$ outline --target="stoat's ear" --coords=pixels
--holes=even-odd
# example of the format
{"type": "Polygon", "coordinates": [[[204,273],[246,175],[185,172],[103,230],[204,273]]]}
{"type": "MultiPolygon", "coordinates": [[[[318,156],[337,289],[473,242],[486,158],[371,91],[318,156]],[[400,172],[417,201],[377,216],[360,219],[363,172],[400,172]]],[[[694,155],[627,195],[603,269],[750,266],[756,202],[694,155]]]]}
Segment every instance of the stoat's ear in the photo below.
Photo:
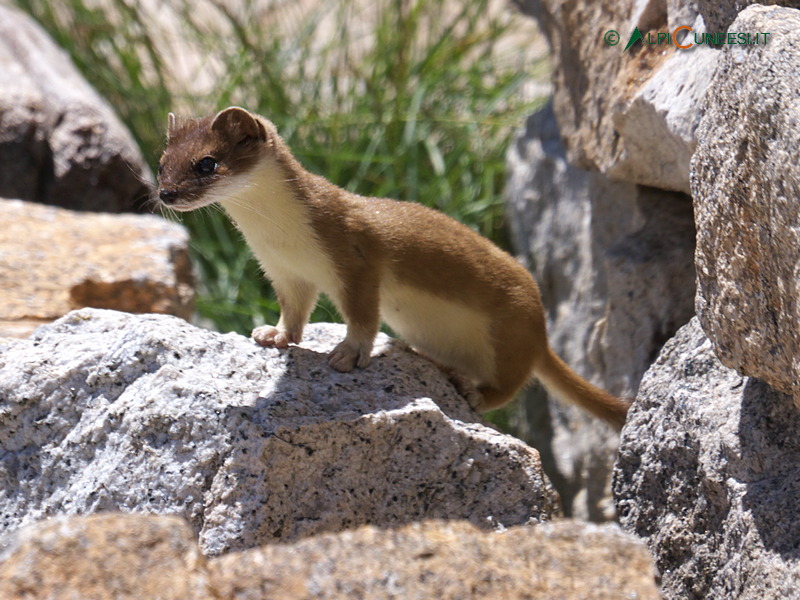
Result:
{"type": "Polygon", "coordinates": [[[250,113],[244,109],[239,107],[229,107],[219,112],[214,118],[211,124],[211,130],[229,136],[237,136],[237,141],[242,141],[248,139],[257,139],[261,141],[266,141],[266,131],[263,125],[250,113]]]}
{"type": "Polygon", "coordinates": [[[168,119],[167,136],[168,139],[172,138],[173,135],[177,127],[176,121],[176,117],[174,113],[170,112],[168,115],[168,119]]]}

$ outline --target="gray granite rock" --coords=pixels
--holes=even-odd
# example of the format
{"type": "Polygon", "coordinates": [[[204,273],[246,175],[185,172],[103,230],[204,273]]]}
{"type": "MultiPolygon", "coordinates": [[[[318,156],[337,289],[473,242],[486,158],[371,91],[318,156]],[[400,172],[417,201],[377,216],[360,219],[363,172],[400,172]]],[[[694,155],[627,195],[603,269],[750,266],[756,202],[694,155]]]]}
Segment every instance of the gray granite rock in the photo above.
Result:
{"type": "MultiPolygon", "coordinates": [[[[754,0],[696,0],[697,5],[697,9],[703,17],[709,31],[717,32],[738,31],[735,27],[731,27],[738,14],[749,6],[755,4],[763,4],[754,0]]],[[[795,8],[800,8],[800,3],[796,0],[770,0],[769,4],[795,8]]]]}
{"type": "MultiPolygon", "coordinates": [[[[507,187],[507,205],[514,246],[538,280],[546,308],[551,345],[573,368],[602,387],[622,396],[634,396],[640,379],[666,340],[693,315],[694,291],[693,251],[694,233],[690,199],[684,195],[610,180],[602,174],[583,171],[568,164],[551,108],[546,107],[528,119],[527,126],[508,154],[510,176],[507,187]]],[[[522,404],[522,435],[542,453],[545,468],[559,491],[567,514],[594,520],[613,518],[614,511],[610,496],[610,474],[619,438],[606,426],[573,407],[546,398],[541,388],[531,388],[522,404]]]]}
{"type": "Polygon", "coordinates": [[[730,28],[744,32],[772,32],[768,44],[726,46],[704,105],[704,113],[698,132],[700,142],[692,162],[692,187],[698,236],[696,261],[698,281],[697,314],[722,363],[748,375],[761,378],[780,391],[793,394],[800,407],[800,308],[799,297],[800,247],[800,158],[797,150],[800,145],[800,96],[797,92],[800,82],[800,46],[795,39],[800,28],[800,11],[786,8],[753,6],[743,11],[730,28]]]}
{"type": "Polygon", "coordinates": [[[800,415],[789,396],[770,389],[765,383],[741,375],[721,364],[695,318],[670,341],[645,376],[624,430],[615,471],[614,491],[622,525],[626,530],[646,538],[662,576],[662,590],[665,600],[695,598],[780,600],[797,597],[800,581],[800,477],[800,415]]]}
{"type": "Polygon", "coordinates": [[[537,451],[482,424],[437,368],[382,336],[369,369],[341,375],[328,367],[325,355],[344,334],[343,326],[310,325],[303,345],[283,351],[262,348],[242,336],[200,330],[175,317],[83,309],[41,328],[28,340],[0,340],[0,532],[52,515],[87,514],[112,510],[183,515],[194,525],[203,552],[209,555],[371,523],[384,527],[425,518],[467,519],[484,528],[549,519],[557,510],[558,500],[544,476],[537,451]]]}
{"type": "Polygon", "coordinates": [[[113,109],[85,80],[62,49],[57,46],[37,23],[19,11],[0,3],[0,160],[4,167],[0,172],[0,196],[57,205],[71,209],[113,212],[141,210],[149,195],[148,181],[153,178],[131,135],[117,117],[113,109]]]}

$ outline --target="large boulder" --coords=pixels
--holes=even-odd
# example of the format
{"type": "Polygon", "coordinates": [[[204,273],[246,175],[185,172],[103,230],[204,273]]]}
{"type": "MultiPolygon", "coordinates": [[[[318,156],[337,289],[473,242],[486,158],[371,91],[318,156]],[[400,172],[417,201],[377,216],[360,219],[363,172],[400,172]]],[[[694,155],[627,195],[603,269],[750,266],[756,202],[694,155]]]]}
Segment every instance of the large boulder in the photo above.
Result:
{"type": "Polygon", "coordinates": [[[194,280],[188,251],[189,235],[182,226],[151,215],[119,215],[79,212],[27,202],[0,199],[0,257],[0,336],[27,337],[38,325],[57,319],[73,309],[85,307],[105,308],[140,313],[152,312],[173,314],[188,319],[192,316],[194,301],[194,280]]]}
{"type": "Polygon", "coordinates": [[[619,530],[617,525],[596,525],[566,520],[558,520],[541,525],[513,527],[501,532],[483,532],[465,522],[422,522],[391,530],[369,526],[338,534],[330,534],[301,541],[290,546],[274,545],[221,557],[210,565],[211,580],[224,584],[218,589],[232,598],[246,600],[246,589],[267,590],[272,597],[299,600],[367,598],[470,599],[512,599],[617,600],[621,598],[658,599],[652,560],[641,542],[619,530]],[[276,577],[271,569],[283,575],[276,577]]]}
{"type": "MultiPolygon", "coordinates": [[[[630,0],[596,3],[579,0],[517,0],[528,13],[537,17],[550,43],[554,61],[554,112],[566,150],[562,161],[550,158],[559,150],[556,133],[535,144],[518,144],[510,159],[524,185],[512,186],[512,200],[521,188],[535,210],[517,211],[518,249],[527,254],[549,307],[552,343],[584,374],[618,393],[633,384],[672,330],[691,314],[692,270],[689,254],[692,225],[686,196],[669,205],[663,193],[627,185],[633,183],[692,193],[697,235],[697,320],[679,331],[644,377],[623,433],[614,480],[617,511],[625,528],[647,539],[663,577],[665,598],[795,598],[800,564],[797,504],[800,448],[791,435],[800,422],[800,384],[798,287],[800,227],[797,145],[798,83],[800,12],[787,8],[750,6],[748,0],[709,2],[630,0]],[[678,47],[638,42],[626,51],[622,49],[636,26],[644,35],[671,32],[683,24],[697,32],[770,33],[768,44],[678,47]],[[570,172],[567,163],[595,173],[573,176],[575,192],[555,184],[570,172]],[[602,40],[608,30],[617,30],[621,44],[609,48],[602,40]],[[570,240],[551,249],[536,237],[570,240]],[[576,345],[590,348],[585,358],[573,352],[576,345]],[[606,246],[619,233],[626,242],[606,246]],[[637,262],[640,250],[655,258],[637,262]],[[569,199],[580,192],[587,197],[582,203],[569,199]]],[[[561,464],[583,449],[578,441],[558,446],[549,440],[542,447],[546,465],[548,446],[561,464]]],[[[578,504],[564,493],[568,511],[578,504]]],[[[556,440],[558,429],[542,430],[556,440]]],[[[596,457],[608,447],[596,444],[596,457]]]]}
{"type": "Polygon", "coordinates": [[[645,376],[624,430],[615,472],[614,490],[623,528],[646,539],[662,575],[662,588],[665,600],[693,598],[780,600],[797,597],[800,574],[800,449],[800,415],[789,396],[773,390],[765,383],[743,376],[721,364],[695,318],[665,345],[663,352],[645,376]]]}
{"type": "Polygon", "coordinates": [[[76,599],[107,600],[223,600],[214,591],[208,581],[207,566],[190,527],[178,517],[106,514],[86,517],[55,518],[33,524],[4,539],[0,551],[0,597],[6,599],[17,598],[29,600],[76,599]]]}
{"type": "Polygon", "coordinates": [[[207,560],[198,552],[191,529],[177,517],[108,514],[85,517],[59,518],[29,526],[12,535],[0,557],[0,597],[39,600],[61,597],[124,600],[159,597],[164,600],[283,598],[294,600],[330,600],[412,598],[460,599],[535,598],[578,600],[658,599],[651,561],[644,546],[610,525],[601,527],[565,521],[533,527],[516,527],[500,532],[483,532],[464,522],[421,522],[390,530],[368,525],[344,533],[322,535],[290,544],[275,544],[207,560]]]}
{"type": "MultiPolygon", "coordinates": [[[[697,132],[700,115],[700,106],[707,89],[712,89],[716,99],[720,87],[709,85],[722,51],[719,46],[695,43],[695,34],[747,31],[733,22],[738,13],[755,1],[751,0],[667,0],[659,3],[649,0],[620,0],[600,3],[583,0],[513,0],[523,12],[536,18],[548,41],[553,58],[554,105],[570,163],[587,170],[598,171],[612,178],[669,190],[690,192],[689,164],[698,140],[705,138],[697,132]],[[636,27],[647,40],[656,40],[659,33],[672,35],[681,26],[690,27],[689,38],[677,38],[683,44],[692,44],[691,48],[681,49],[674,43],[638,43],[624,50],[636,27]],[[618,33],[618,43],[608,47],[605,35],[611,31],[618,33]]],[[[799,8],[799,0],[777,0],[771,3],[799,8]]],[[[779,31],[768,28],[759,32],[779,31]]]]}
{"type": "MultiPolygon", "coordinates": [[[[552,110],[549,105],[528,119],[526,128],[508,153],[507,205],[514,246],[539,283],[548,319],[550,345],[578,372],[602,387],[620,396],[634,397],[641,377],[667,339],[694,315],[694,234],[691,202],[685,195],[609,180],[606,176],[569,166],[552,110]]],[[[561,496],[566,514],[598,521],[613,518],[614,511],[610,496],[610,475],[619,438],[611,429],[574,407],[546,398],[541,388],[533,387],[520,407],[523,414],[520,434],[542,453],[545,469],[561,496]]]]}
{"type": "Polygon", "coordinates": [[[3,165],[0,175],[0,196],[57,205],[74,209],[113,212],[141,210],[148,201],[152,176],[131,135],[117,117],[112,107],[95,92],[78,71],[64,51],[56,45],[36,22],[17,10],[0,3],[0,161],[3,165]]]}
{"type": "MultiPolygon", "coordinates": [[[[754,4],[762,4],[756,0],[696,0],[696,9],[703,17],[709,31],[719,32],[732,31],[740,31],[734,27],[730,27],[733,22],[741,11],[754,4]]],[[[768,4],[796,8],[800,8],[800,2],[797,0],[770,0],[768,4]]]]}
{"type": "Polygon", "coordinates": [[[800,146],[800,97],[796,91],[800,85],[800,45],[794,40],[800,27],[800,11],[786,8],[751,6],[740,14],[730,29],[745,32],[771,32],[769,44],[726,46],[712,84],[715,93],[707,96],[699,132],[701,141],[692,162],[692,186],[698,235],[697,258],[698,284],[697,313],[723,364],[763,380],[779,390],[792,394],[800,407],[800,338],[796,333],[800,327],[800,206],[800,158],[796,149],[800,146]]]}
{"type": "Polygon", "coordinates": [[[691,26],[697,34],[706,30],[695,4],[690,2],[626,0],[599,3],[582,0],[515,0],[522,10],[537,19],[548,41],[553,56],[554,108],[565,143],[569,162],[585,170],[598,171],[613,179],[682,192],[689,192],[689,163],[697,141],[696,131],[700,103],[715,67],[719,53],[706,45],[680,51],[673,45],[637,44],[624,52],[624,47],[636,27],[645,35],[674,30],[679,25],[691,26]],[[612,47],[603,42],[605,33],[612,30],[618,33],[619,43],[612,47]]]}
{"type": "Polygon", "coordinates": [[[331,370],[324,354],[344,337],[344,326],[310,325],[303,346],[282,351],[262,348],[242,336],[201,330],[175,317],[83,309],[39,329],[29,340],[0,340],[0,529],[6,532],[47,516],[85,514],[113,510],[183,515],[192,523],[204,553],[211,555],[370,523],[389,526],[427,518],[465,519],[486,528],[549,520],[558,510],[558,501],[542,471],[537,451],[484,425],[442,373],[429,362],[382,336],[369,369],[342,374],[331,370]]]}

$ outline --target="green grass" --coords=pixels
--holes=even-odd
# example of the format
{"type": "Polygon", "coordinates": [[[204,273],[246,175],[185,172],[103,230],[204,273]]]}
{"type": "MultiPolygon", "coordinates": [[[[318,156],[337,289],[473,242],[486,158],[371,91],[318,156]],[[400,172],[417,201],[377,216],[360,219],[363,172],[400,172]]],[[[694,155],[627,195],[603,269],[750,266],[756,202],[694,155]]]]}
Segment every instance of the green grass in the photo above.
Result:
{"type": "MultiPolygon", "coordinates": [[[[181,34],[206,59],[198,63],[198,75],[212,80],[209,94],[190,94],[172,77],[168,52],[154,18],[133,0],[112,0],[104,10],[85,0],[14,0],[17,5],[34,16],[69,53],[90,82],[107,99],[130,128],[151,165],[155,166],[162,148],[167,111],[202,115],[235,103],[270,117],[304,166],[353,192],[421,202],[450,214],[505,247],[502,192],[505,177],[504,154],[511,135],[537,104],[521,92],[532,77],[546,78],[542,61],[522,63],[514,53],[503,55],[497,47],[513,27],[507,19],[489,17],[488,0],[379,0],[365,6],[369,28],[358,27],[353,1],[324,0],[301,18],[277,3],[259,13],[248,1],[235,13],[222,2],[171,2],[181,34]],[[202,7],[215,7],[211,27],[202,7]]],[[[209,210],[182,217],[191,232],[193,254],[201,279],[197,307],[200,321],[217,329],[248,334],[252,327],[278,319],[275,298],[238,234],[219,211],[209,210]]],[[[312,319],[336,319],[329,304],[321,304],[312,319]]]]}

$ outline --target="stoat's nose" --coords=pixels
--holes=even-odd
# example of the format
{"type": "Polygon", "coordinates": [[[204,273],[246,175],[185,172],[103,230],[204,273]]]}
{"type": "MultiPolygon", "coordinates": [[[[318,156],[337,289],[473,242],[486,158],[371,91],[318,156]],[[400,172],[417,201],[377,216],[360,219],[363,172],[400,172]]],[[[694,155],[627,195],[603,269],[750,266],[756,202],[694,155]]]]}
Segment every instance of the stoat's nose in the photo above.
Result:
{"type": "Polygon", "coordinates": [[[172,190],[163,188],[159,190],[159,197],[162,202],[166,204],[171,204],[175,202],[178,198],[178,194],[177,190],[172,190]]]}

